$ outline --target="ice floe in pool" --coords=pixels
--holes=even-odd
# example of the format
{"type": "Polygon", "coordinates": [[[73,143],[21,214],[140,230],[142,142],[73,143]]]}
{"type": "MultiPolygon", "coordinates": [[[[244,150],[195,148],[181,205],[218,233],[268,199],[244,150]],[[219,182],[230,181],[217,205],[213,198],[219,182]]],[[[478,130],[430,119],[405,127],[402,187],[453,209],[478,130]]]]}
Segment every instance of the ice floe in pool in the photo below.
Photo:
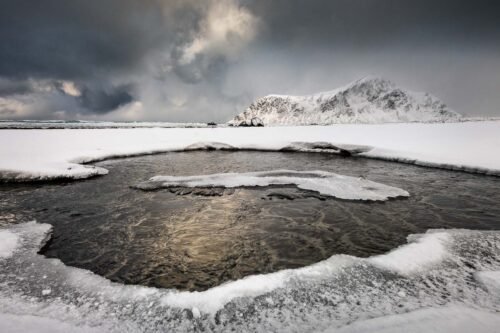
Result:
{"type": "Polygon", "coordinates": [[[218,331],[281,331],[285,332],[326,331],[359,332],[363,331],[388,332],[428,330],[462,332],[476,326],[478,333],[498,326],[500,301],[495,288],[499,282],[500,258],[500,231],[437,230],[408,237],[409,243],[384,255],[369,258],[335,255],[324,261],[306,267],[247,277],[201,292],[183,292],[113,283],[86,270],[66,266],[57,259],[48,259],[36,253],[50,234],[50,225],[31,222],[2,229],[0,244],[14,235],[17,240],[10,250],[10,256],[0,259],[0,331],[7,331],[11,328],[40,331],[115,332],[218,331]],[[457,326],[455,319],[467,318],[467,324],[457,326]],[[435,255],[429,256],[431,249],[438,250],[435,255]]]}
{"type": "Polygon", "coordinates": [[[339,154],[343,156],[349,156],[363,153],[368,152],[374,148],[370,146],[361,145],[343,144],[335,144],[328,142],[322,142],[293,142],[286,146],[280,149],[280,151],[287,152],[313,152],[330,153],[334,153],[339,154]]]}
{"type": "Polygon", "coordinates": [[[183,149],[186,151],[205,150],[238,150],[238,148],[228,144],[220,142],[198,142],[190,145],[189,145],[183,149]]]}
{"type": "Polygon", "coordinates": [[[194,176],[156,176],[151,178],[145,182],[140,183],[135,187],[144,190],[153,190],[161,188],[184,187],[192,188],[201,187],[223,187],[227,188],[244,187],[260,187],[274,185],[294,185],[301,189],[318,192],[322,195],[349,200],[365,200],[382,201],[392,198],[409,196],[408,192],[402,189],[375,182],[359,177],[359,178],[341,175],[324,171],[304,171],[282,170],[275,170],[271,171],[239,173],[224,173],[194,176]]]}

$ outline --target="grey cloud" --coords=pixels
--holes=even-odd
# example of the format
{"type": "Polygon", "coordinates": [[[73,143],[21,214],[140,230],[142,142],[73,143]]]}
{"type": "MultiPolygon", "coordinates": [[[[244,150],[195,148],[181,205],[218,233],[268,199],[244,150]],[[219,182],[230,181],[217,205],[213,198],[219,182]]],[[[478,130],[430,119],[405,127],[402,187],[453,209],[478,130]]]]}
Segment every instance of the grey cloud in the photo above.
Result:
{"type": "Polygon", "coordinates": [[[33,90],[32,86],[31,86],[30,82],[29,82],[25,80],[13,80],[2,78],[0,78],[0,97],[5,96],[16,95],[21,94],[21,95],[32,92],[33,90]]]}
{"type": "Polygon", "coordinates": [[[128,70],[138,64],[151,49],[155,49],[162,41],[168,32],[162,17],[159,1],[113,0],[96,1],[76,0],[69,1],[61,0],[32,1],[28,0],[3,0],[0,15],[0,76],[24,78],[28,77],[68,79],[92,77],[93,75],[108,74],[118,70],[128,70]]]}
{"type": "Polygon", "coordinates": [[[98,114],[104,114],[114,110],[119,107],[127,104],[133,101],[135,99],[132,95],[130,86],[120,86],[104,89],[98,89],[86,87],[82,89],[81,94],[77,99],[80,105],[85,109],[98,114]]]}
{"type": "Polygon", "coordinates": [[[498,23],[500,16],[500,3],[486,0],[471,1],[457,0],[423,0],[419,1],[409,0],[337,0],[333,1],[317,0],[304,1],[296,0],[277,0],[273,1],[247,1],[252,10],[267,23],[266,34],[260,37],[269,42],[275,42],[282,46],[288,46],[296,42],[298,46],[312,45],[316,47],[327,46],[363,48],[381,45],[408,44],[429,44],[434,45],[439,42],[467,44],[472,43],[493,43],[500,35],[500,27],[498,23]]]}
{"type": "MultiPolygon", "coordinates": [[[[500,2],[449,0],[434,1],[386,0],[147,0],[105,0],[99,1],[77,0],[2,0],[0,23],[0,96],[11,96],[25,103],[33,100],[29,115],[34,118],[69,117],[122,116],[111,111],[133,101],[140,101],[144,109],[141,119],[180,121],[224,121],[240,111],[257,96],[270,93],[302,94],[331,89],[368,74],[385,76],[411,89],[428,91],[440,97],[458,111],[471,114],[500,115],[498,89],[500,82],[500,2]],[[81,96],[67,96],[58,85],[61,80],[72,81],[81,91],[81,96]],[[236,21],[224,21],[229,10],[237,11],[236,21]],[[37,82],[52,86],[55,90],[43,91],[35,87],[37,82]],[[253,26],[247,33],[238,29],[253,26]]],[[[13,113],[5,110],[0,117],[11,117],[13,113]]]]}

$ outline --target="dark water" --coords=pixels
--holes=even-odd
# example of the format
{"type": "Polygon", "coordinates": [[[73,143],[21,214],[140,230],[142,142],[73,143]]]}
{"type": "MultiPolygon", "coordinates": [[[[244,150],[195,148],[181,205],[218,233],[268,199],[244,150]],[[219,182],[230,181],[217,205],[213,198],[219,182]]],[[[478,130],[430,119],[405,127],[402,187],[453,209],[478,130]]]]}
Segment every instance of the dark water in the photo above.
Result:
{"type": "Polygon", "coordinates": [[[500,229],[500,178],[439,170],[360,158],[344,158],[327,154],[243,152],[185,152],[107,161],[98,164],[110,170],[109,175],[84,181],[39,185],[0,185],[0,225],[33,220],[54,225],[53,238],[42,251],[45,256],[59,258],[68,265],[85,268],[118,282],[179,289],[200,290],[248,275],[304,266],[341,253],[364,257],[385,252],[405,243],[407,234],[424,232],[433,228],[500,229]],[[410,198],[380,203],[349,202],[332,199],[321,200],[293,187],[230,190],[179,195],[168,190],[145,192],[129,187],[156,175],[194,175],[224,172],[264,171],[284,168],[298,170],[324,170],[352,176],[360,176],[389,185],[400,187],[410,192],[410,198]]]}

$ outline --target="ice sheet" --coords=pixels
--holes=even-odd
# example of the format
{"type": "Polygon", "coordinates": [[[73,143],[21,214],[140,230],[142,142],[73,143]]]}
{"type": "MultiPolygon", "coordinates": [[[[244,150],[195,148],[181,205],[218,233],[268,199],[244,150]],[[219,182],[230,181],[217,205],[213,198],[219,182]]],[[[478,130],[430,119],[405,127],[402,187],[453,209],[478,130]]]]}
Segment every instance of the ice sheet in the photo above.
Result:
{"type": "Polygon", "coordinates": [[[412,312],[396,315],[381,317],[354,323],[338,330],[331,330],[326,332],[331,333],[363,333],[367,332],[374,333],[398,333],[403,332],[407,333],[436,332],[459,333],[467,333],[471,332],[480,333],[489,333],[496,332],[500,326],[500,315],[496,313],[464,307],[456,306],[450,306],[443,308],[430,308],[418,310],[412,312]]]}
{"type": "Polygon", "coordinates": [[[0,259],[2,258],[6,258],[11,256],[18,245],[18,239],[17,235],[16,235],[10,231],[6,230],[0,230],[0,259]]]}
{"type": "Polygon", "coordinates": [[[177,187],[225,187],[229,188],[240,187],[261,187],[273,185],[296,185],[298,188],[318,192],[323,195],[349,200],[363,200],[384,201],[390,198],[403,197],[410,196],[407,191],[361,178],[350,177],[323,171],[305,171],[283,170],[273,170],[273,171],[239,173],[225,173],[195,176],[158,176],[152,177],[149,181],[138,184],[137,188],[148,190],[160,188],[177,187]]]}

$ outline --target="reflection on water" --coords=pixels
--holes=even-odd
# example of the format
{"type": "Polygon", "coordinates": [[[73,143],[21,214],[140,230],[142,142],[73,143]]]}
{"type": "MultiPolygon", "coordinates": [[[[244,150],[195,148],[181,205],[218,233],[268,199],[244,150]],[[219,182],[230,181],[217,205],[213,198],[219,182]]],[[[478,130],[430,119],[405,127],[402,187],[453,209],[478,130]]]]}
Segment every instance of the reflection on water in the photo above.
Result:
{"type": "Polygon", "coordinates": [[[431,169],[360,158],[344,158],[325,154],[242,152],[188,152],[107,161],[98,163],[111,171],[107,176],[78,182],[38,185],[0,185],[0,225],[35,219],[54,225],[53,239],[43,250],[46,256],[59,258],[67,264],[88,269],[115,281],[161,287],[200,290],[248,275],[308,265],[338,253],[367,256],[384,252],[404,243],[408,234],[419,233],[432,228],[500,229],[500,190],[500,178],[431,169]],[[193,175],[226,172],[264,171],[284,168],[298,170],[323,170],[353,176],[358,176],[408,190],[411,198],[378,203],[351,202],[320,198],[292,187],[279,187],[192,192],[192,190],[179,189],[142,192],[129,187],[155,175],[193,175]]]}

